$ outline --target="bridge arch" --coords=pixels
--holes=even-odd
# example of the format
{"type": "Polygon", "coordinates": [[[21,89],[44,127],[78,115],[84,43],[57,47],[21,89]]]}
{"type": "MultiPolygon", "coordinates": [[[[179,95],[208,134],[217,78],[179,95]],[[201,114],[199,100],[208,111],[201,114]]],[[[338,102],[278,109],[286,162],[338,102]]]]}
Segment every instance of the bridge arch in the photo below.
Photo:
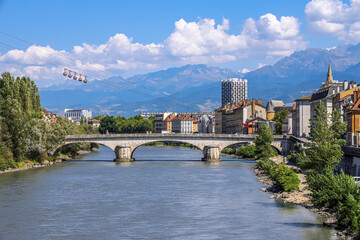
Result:
{"type": "MultiPolygon", "coordinates": [[[[223,145],[219,147],[220,149],[220,153],[223,149],[228,148],[234,146],[244,145],[248,144],[253,145],[255,145],[253,141],[240,141],[238,142],[226,143],[223,145]]],[[[278,154],[282,154],[283,152],[283,148],[282,143],[277,141],[273,141],[271,144],[272,148],[278,152],[278,154]]]]}
{"type": "MultiPolygon", "coordinates": [[[[155,140],[153,140],[149,141],[145,143],[140,144],[134,147],[131,151],[131,158],[134,159],[134,157],[133,156],[137,148],[141,147],[145,145],[146,147],[146,144],[160,142],[165,143],[167,142],[179,144],[188,144],[194,147],[196,151],[197,150],[203,151],[201,150],[203,149],[201,149],[197,146],[189,142],[185,141],[179,141],[175,140],[167,141],[159,140],[161,141],[155,140]]],[[[160,145],[159,147],[161,147],[160,145]]],[[[180,145],[179,147],[181,147],[180,145]]],[[[156,145],[155,146],[156,148],[156,145]]]]}
{"type": "MultiPolygon", "coordinates": [[[[57,156],[60,152],[63,147],[68,146],[74,144],[76,144],[76,142],[72,142],[68,143],[65,143],[57,147],[52,153],[53,156],[57,156]]],[[[113,151],[115,150],[110,146],[106,144],[102,143],[100,143],[93,141],[82,141],[84,142],[80,142],[82,143],[97,144],[101,146],[103,146],[112,150],[113,151]]],[[[78,141],[77,143],[79,143],[78,141]]]]}

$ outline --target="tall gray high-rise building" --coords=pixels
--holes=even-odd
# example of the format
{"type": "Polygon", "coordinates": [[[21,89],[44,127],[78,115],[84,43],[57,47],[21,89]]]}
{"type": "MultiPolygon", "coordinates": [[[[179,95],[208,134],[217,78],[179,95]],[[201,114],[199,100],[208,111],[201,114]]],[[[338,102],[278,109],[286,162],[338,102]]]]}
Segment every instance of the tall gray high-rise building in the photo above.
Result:
{"type": "Polygon", "coordinates": [[[222,106],[223,106],[230,103],[242,101],[247,99],[247,80],[245,79],[234,78],[230,78],[228,79],[222,80],[222,106]]]}

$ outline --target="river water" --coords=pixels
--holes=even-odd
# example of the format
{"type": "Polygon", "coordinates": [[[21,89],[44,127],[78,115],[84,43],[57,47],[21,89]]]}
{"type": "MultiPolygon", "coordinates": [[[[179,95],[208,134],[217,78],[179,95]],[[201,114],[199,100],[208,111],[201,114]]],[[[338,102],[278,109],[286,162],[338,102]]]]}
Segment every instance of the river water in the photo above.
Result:
{"type": "Polygon", "coordinates": [[[134,152],[135,162],[127,165],[111,162],[115,155],[111,150],[101,146],[98,152],[82,155],[78,161],[70,161],[47,167],[4,174],[0,175],[0,239],[87,239],[261,239],[331,239],[335,231],[322,226],[322,218],[304,208],[269,199],[270,195],[259,190],[265,186],[258,182],[252,170],[254,162],[245,160],[237,160],[222,155],[223,163],[212,165],[201,162],[202,152],[190,149],[171,147],[140,147],[134,152]]]}

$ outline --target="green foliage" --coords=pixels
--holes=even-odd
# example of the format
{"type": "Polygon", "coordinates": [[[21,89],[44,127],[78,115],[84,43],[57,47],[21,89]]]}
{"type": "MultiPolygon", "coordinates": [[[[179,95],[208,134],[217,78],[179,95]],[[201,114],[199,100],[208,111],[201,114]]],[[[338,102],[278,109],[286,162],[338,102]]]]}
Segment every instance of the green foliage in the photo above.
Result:
{"type": "Polygon", "coordinates": [[[5,147],[7,146],[2,142],[0,142],[0,171],[7,170],[5,169],[12,168],[16,168],[16,163],[13,159],[13,155],[9,148],[5,147]]]}
{"type": "Polygon", "coordinates": [[[0,78],[0,117],[1,139],[11,151],[16,161],[21,161],[27,153],[27,128],[25,127],[27,122],[32,119],[39,119],[42,117],[40,100],[40,96],[38,92],[38,89],[33,81],[25,77],[19,78],[18,76],[16,79],[8,73],[3,73],[0,78]]]}
{"type": "Polygon", "coordinates": [[[271,120],[274,121],[275,121],[275,134],[277,134],[281,135],[282,133],[282,123],[283,121],[290,112],[287,110],[283,110],[281,111],[276,113],[273,119],[271,120]]]}
{"type": "Polygon", "coordinates": [[[273,134],[270,128],[267,124],[261,124],[259,128],[259,135],[256,137],[255,137],[254,141],[256,148],[257,157],[261,157],[260,158],[264,157],[266,158],[271,157],[275,155],[275,153],[271,145],[272,141],[273,143],[274,138],[273,134]]]}
{"type": "Polygon", "coordinates": [[[93,119],[100,120],[106,116],[103,115],[98,115],[94,117],[93,118],[93,119]]]}
{"type": "Polygon", "coordinates": [[[257,166],[267,172],[268,175],[279,185],[282,190],[287,192],[291,192],[295,190],[299,190],[299,187],[300,181],[298,177],[294,172],[294,171],[286,166],[282,163],[281,164],[277,164],[273,161],[268,159],[262,159],[257,162],[257,166]]]}
{"type": "Polygon", "coordinates": [[[337,164],[341,161],[343,154],[341,146],[345,144],[345,140],[339,139],[346,131],[346,123],[342,122],[341,115],[339,110],[333,110],[331,118],[322,102],[320,102],[318,106],[315,107],[315,118],[310,120],[311,124],[311,136],[312,143],[308,149],[302,149],[300,153],[296,155],[300,167],[307,169],[312,172],[320,172],[324,169],[329,167],[334,169],[337,164]]]}
{"type": "Polygon", "coordinates": [[[244,146],[242,146],[236,151],[236,155],[246,158],[256,158],[256,146],[254,145],[248,144],[244,146]]]}
{"type": "Polygon", "coordinates": [[[107,130],[110,133],[144,133],[148,131],[154,131],[154,118],[149,117],[148,119],[144,119],[141,115],[137,115],[133,117],[127,118],[120,116],[115,117],[113,116],[108,116],[101,118],[100,123],[99,132],[102,133],[106,133],[107,130]]]}
{"type": "Polygon", "coordinates": [[[161,146],[168,145],[163,142],[150,142],[143,145],[146,146],[161,146]]]}
{"type": "Polygon", "coordinates": [[[359,231],[360,209],[360,197],[359,186],[355,184],[355,181],[352,176],[347,175],[342,172],[339,174],[333,174],[333,167],[328,167],[321,173],[312,174],[308,175],[307,180],[309,188],[312,192],[311,196],[313,202],[316,207],[321,208],[323,207],[331,209],[336,212],[339,223],[342,227],[348,227],[352,231],[359,231]]]}
{"type": "Polygon", "coordinates": [[[224,148],[221,152],[221,153],[228,154],[235,154],[236,152],[236,150],[231,148],[224,148]]]}
{"type": "MultiPolygon", "coordinates": [[[[3,73],[0,78],[0,169],[13,168],[24,165],[24,161],[29,160],[38,162],[42,162],[48,160],[53,160],[53,156],[49,156],[64,140],[66,134],[89,134],[97,132],[92,127],[86,124],[77,125],[66,119],[59,118],[56,123],[50,123],[42,119],[43,115],[41,111],[42,109],[38,89],[33,81],[25,77],[15,79],[8,73],[3,73]]],[[[82,144],[80,148],[89,147],[96,147],[96,145],[86,144],[82,144]]],[[[72,153],[75,150],[71,149],[72,153]]]]}
{"type": "Polygon", "coordinates": [[[360,227],[359,225],[360,223],[360,204],[358,200],[351,194],[348,194],[345,198],[345,199],[344,203],[340,202],[338,207],[337,216],[339,220],[339,224],[344,227],[348,227],[350,231],[355,232],[355,231],[359,231],[360,227]]]}
{"type": "Polygon", "coordinates": [[[276,166],[276,163],[273,161],[269,159],[264,158],[264,159],[259,160],[256,162],[256,166],[259,168],[263,169],[264,170],[268,173],[272,167],[276,166]]]}
{"type": "MultiPolygon", "coordinates": [[[[66,135],[87,134],[95,134],[99,132],[91,126],[87,124],[83,124],[77,125],[69,120],[64,118],[59,118],[56,125],[54,126],[58,128],[56,132],[58,133],[59,141],[59,142],[63,142],[63,139],[64,141],[66,135]],[[59,130],[62,129],[62,131],[59,130]]],[[[63,146],[59,149],[59,154],[64,154],[70,156],[74,156],[78,155],[78,152],[82,150],[85,151],[91,151],[95,148],[99,148],[99,145],[95,143],[88,143],[84,142],[86,143],[78,143],[70,144],[63,146]]]]}

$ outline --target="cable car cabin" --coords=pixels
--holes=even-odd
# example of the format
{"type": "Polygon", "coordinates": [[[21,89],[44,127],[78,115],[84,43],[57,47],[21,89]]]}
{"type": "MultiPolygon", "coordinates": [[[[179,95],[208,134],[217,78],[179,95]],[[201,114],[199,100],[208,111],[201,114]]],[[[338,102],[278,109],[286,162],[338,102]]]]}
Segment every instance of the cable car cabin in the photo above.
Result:
{"type": "Polygon", "coordinates": [[[74,72],[74,76],[73,79],[76,80],[77,80],[77,76],[75,75],[78,73],[74,72]]]}
{"type": "Polygon", "coordinates": [[[67,76],[67,71],[66,70],[68,69],[64,68],[63,76],[67,76]]]}
{"type": "Polygon", "coordinates": [[[81,83],[82,80],[82,76],[81,78],[82,74],[79,74],[79,80],[81,83]]]}
{"type": "Polygon", "coordinates": [[[71,78],[72,78],[71,72],[73,71],[69,70],[69,72],[68,77],[71,78]]]}

